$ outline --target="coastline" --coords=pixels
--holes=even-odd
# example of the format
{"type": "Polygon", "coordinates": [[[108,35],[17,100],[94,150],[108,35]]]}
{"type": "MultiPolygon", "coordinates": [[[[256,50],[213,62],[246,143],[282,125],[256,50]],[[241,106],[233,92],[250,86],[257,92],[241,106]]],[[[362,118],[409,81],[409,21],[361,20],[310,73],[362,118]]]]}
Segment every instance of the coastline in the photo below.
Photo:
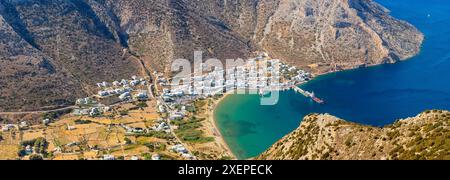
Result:
{"type": "MultiPolygon", "coordinates": [[[[402,58],[398,61],[391,63],[368,64],[364,66],[358,66],[346,68],[334,71],[330,71],[332,70],[321,72],[311,73],[312,77],[309,81],[297,84],[294,86],[300,86],[315,80],[323,76],[330,75],[334,73],[337,73],[367,68],[375,68],[379,67],[383,65],[392,65],[402,63],[410,60],[422,53],[423,44],[426,39],[423,33],[423,37],[420,43],[421,44],[419,50],[407,57],[402,58]]],[[[230,147],[226,142],[217,124],[217,120],[216,120],[214,115],[217,109],[217,106],[226,98],[230,95],[234,94],[235,91],[231,92],[225,93],[222,97],[217,100],[213,100],[213,105],[212,110],[207,113],[208,118],[208,122],[212,125],[211,129],[213,129],[215,135],[216,142],[220,144],[222,149],[232,156],[233,159],[237,159],[237,156],[233,152],[230,147]]]]}
{"type": "MultiPolygon", "coordinates": [[[[217,106],[226,98],[230,95],[234,94],[236,92],[234,91],[232,92],[224,93],[222,97],[216,100],[212,99],[213,100],[213,104],[211,108],[212,110],[207,112],[206,115],[208,120],[207,120],[211,126],[207,127],[213,130],[216,141],[221,147],[218,147],[225,151],[230,155],[232,155],[233,160],[234,159],[238,159],[236,155],[233,152],[230,147],[226,142],[217,124],[217,120],[214,115],[217,109],[217,106]]],[[[330,74],[342,72],[356,70],[363,68],[374,68],[387,64],[376,64],[374,65],[370,65],[363,67],[358,67],[336,71],[323,72],[319,73],[312,73],[312,76],[310,80],[306,82],[295,84],[295,86],[300,86],[315,80],[323,76],[330,75],[330,74]]],[[[404,59],[404,60],[394,63],[390,63],[393,64],[397,64],[408,60],[410,59],[404,59]]],[[[254,158],[249,158],[252,159],[254,158]]]]}
{"type": "Polygon", "coordinates": [[[207,128],[210,128],[214,133],[213,132],[216,142],[217,143],[218,143],[221,149],[225,151],[231,158],[235,160],[238,159],[229,146],[226,142],[219,128],[218,129],[217,121],[214,116],[217,107],[225,98],[234,93],[229,92],[224,94],[223,95],[223,96],[216,100],[213,99],[213,102],[211,107],[211,111],[208,111],[206,114],[208,118],[207,119],[207,120],[210,125],[211,126],[207,128]]]}

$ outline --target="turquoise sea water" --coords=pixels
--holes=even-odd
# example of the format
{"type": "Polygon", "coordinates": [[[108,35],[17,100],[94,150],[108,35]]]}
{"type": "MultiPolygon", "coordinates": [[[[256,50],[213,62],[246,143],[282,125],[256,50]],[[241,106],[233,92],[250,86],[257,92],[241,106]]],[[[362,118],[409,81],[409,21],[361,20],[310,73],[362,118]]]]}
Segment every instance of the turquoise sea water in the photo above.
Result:
{"type": "Polygon", "coordinates": [[[330,74],[318,78],[304,85],[303,88],[314,92],[326,101],[326,105],[319,105],[291,91],[282,92],[279,103],[275,106],[260,106],[259,96],[245,95],[232,95],[225,99],[216,109],[215,116],[218,125],[227,143],[237,156],[242,159],[253,157],[264,151],[280,138],[298,127],[302,118],[309,113],[328,113],[350,121],[371,125],[380,126],[392,123],[398,119],[414,116],[428,109],[441,109],[450,110],[450,0],[376,0],[381,4],[391,10],[394,17],[410,22],[422,31],[426,37],[421,53],[411,60],[391,65],[385,65],[330,74]]]}

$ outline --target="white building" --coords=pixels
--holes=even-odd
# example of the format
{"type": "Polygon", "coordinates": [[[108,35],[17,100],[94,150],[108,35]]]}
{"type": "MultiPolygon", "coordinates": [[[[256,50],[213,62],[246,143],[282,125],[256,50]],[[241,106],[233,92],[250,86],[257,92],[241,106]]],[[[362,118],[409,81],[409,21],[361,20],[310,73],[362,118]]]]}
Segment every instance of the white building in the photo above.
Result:
{"type": "Polygon", "coordinates": [[[100,97],[105,97],[109,95],[108,91],[99,91],[98,94],[100,97]]]}
{"type": "Polygon", "coordinates": [[[89,113],[90,116],[96,116],[101,114],[100,109],[96,107],[95,107],[91,109],[89,113]]]}
{"type": "Polygon", "coordinates": [[[123,79],[120,81],[121,85],[128,85],[128,81],[124,79],[123,79]]]}
{"type": "Polygon", "coordinates": [[[67,130],[71,131],[76,129],[76,127],[74,126],[69,126],[68,124],[67,129],[67,130]]]}
{"type": "Polygon", "coordinates": [[[170,115],[169,119],[172,120],[179,120],[184,118],[185,117],[184,113],[180,112],[172,112],[170,115]]]}
{"type": "Polygon", "coordinates": [[[50,119],[45,119],[42,121],[43,125],[47,125],[51,122],[50,119]]]}
{"type": "Polygon", "coordinates": [[[176,152],[179,153],[188,153],[188,150],[181,144],[177,144],[179,145],[172,146],[171,149],[176,152]]]}
{"type": "Polygon", "coordinates": [[[187,153],[183,153],[181,154],[183,158],[187,159],[192,160],[195,158],[193,155],[187,153]]]}
{"type": "Polygon", "coordinates": [[[103,160],[115,160],[115,156],[113,155],[104,155],[103,158],[103,160]]]}
{"type": "Polygon", "coordinates": [[[25,121],[21,121],[23,122],[20,122],[19,126],[20,128],[24,128],[28,127],[28,123],[25,121]]]}
{"type": "Polygon", "coordinates": [[[130,82],[130,86],[136,86],[140,84],[140,81],[138,80],[133,80],[130,82]]]}
{"type": "Polygon", "coordinates": [[[147,92],[143,91],[139,93],[134,96],[136,100],[137,99],[140,100],[144,100],[148,99],[148,97],[147,92]]]}
{"type": "Polygon", "coordinates": [[[88,115],[89,115],[90,110],[88,109],[74,109],[73,114],[77,116],[88,115]]]}
{"type": "Polygon", "coordinates": [[[5,132],[6,132],[14,128],[15,126],[11,124],[6,124],[8,125],[3,125],[2,127],[2,131],[5,132]]]}
{"type": "Polygon", "coordinates": [[[113,86],[118,87],[122,85],[119,81],[115,81],[111,84],[113,84],[113,86]]]}
{"type": "Polygon", "coordinates": [[[166,111],[164,106],[160,105],[159,104],[158,109],[160,113],[165,113],[166,111]]]}
{"type": "Polygon", "coordinates": [[[152,160],[160,160],[161,158],[162,157],[158,154],[153,154],[152,156],[152,160]]]}
{"type": "Polygon", "coordinates": [[[126,100],[130,98],[131,96],[132,95],[128,92],[126,92],[122,94],[119,96],[119,99],[124,100],[126,100]]]}
{"type": "Polygon", "coordinates": [[[92,98],[88,97],[79,99],[76,101],[76,105],[81,105],[79,106],[91,104],[95,102],[92,98]]]}

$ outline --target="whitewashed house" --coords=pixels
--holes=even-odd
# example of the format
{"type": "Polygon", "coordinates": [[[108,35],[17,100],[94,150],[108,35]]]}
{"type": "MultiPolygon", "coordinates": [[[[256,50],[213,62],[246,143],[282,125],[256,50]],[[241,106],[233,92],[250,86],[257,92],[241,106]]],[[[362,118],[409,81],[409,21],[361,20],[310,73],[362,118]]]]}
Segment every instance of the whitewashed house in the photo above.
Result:
{"type": "Polygon", "coordinates": [[[51,122],[50,119],[45,119],[42,121],[43,125],[47,125],[51,122]]]}
{"type": "Polygon", "coordinates": [[[100,97],[105,97],[109,95],[108,91],[99,91],[98,94],[100,97]]]}
{"type": "Polygon", "coordinates": [[[119,96],[119,99],[123,101],[124,100],[128,100],[131,96],[132,95],[128,92],[126,92],[122,94],[119,96]]]}
{"type": "Polygon", "coordinates": [[[95,107],[91,109],[89,113],[90,116],[96,116],[101,114],[100,109],[96,107],[95,107]]]}
{"type": "Polygon", "coordinates": [[[113,155],[104,155],[103,158],[103,160],[115,160],[115,156],[113,155]]]}
{"type": "Polygon", "coordinates": [[[162,157],[158,154],[153,154],[151,158],[153,159],[151,160],[160,160],[161,158],[162,157]]]}
{"type": "Polygon", "coordinates": [[[122,85],[119,81],[115,81],[111,84],[113,84],[113,86],[118,87],[122,85]]]}

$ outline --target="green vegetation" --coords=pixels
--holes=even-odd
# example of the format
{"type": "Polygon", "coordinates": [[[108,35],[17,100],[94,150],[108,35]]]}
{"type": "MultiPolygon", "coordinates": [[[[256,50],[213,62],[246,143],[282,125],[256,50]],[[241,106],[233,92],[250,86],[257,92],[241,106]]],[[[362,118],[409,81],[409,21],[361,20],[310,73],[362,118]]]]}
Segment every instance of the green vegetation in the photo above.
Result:
{"type": "Polygon", "coordinates": [[[186,106],[186,111],[193,113],[197,112],[196,111],[196,110],[195,106],[186,106]]]}
{"type": "Polygon", "coordinates": [[[213,100],[218,100],[223,97],[223,94],[217,94],[216,95],[215,94],[213,98],[215,99],[213,100]]]}
{"type": "MultiPolygon", "coordinates": [[[[429,115],[435,119],[430,123],[424,124],[420,126],[415,126],[408,128],[407,137],[411,139],[404,146],[396,145],[389,153],[391,159],[425,160],[429,160],[432,159],[437,160],[441,160],[450,159],[450,154],[447,153],[450,152],[450,130],[447,128],[450,121],[450,113],[438,110],[430,110],[424,112],[425,115],[429,115]]],[[[395,138],[400,135],[398,130],[394,130],[387,134],[390,139],[395,138]]],[[[393,126],[394,128],[397,126],[393,126]]]]}
{"type": "Polygon", "coordinates": [[[144,153],[140,155],[142,156],[144,160],[152,160],[152,155],[149,153],[144,153]]]}
{"type": "Polygon", "coordinates": [[[303,121],[301,127],[274,145],[267,151],[258,157],[259,159],[351,159],[364,157],[364,159],[380,159],[384,158],[396,160],[450,160],[450,131],[449,127],[450,119],[450,111],[429,110],[416,117],[398,121],[393,124],[383,128],[364,126],[343,121],[336,121],[331,118],[332,122],[325,123],[323,128],[320,124],[314,123],[318,116],[314,114],[307,116],[303,121]],[[355,147],[362,148],[366,148],[356,158],[354,150],[355,147]],[[340,133],[337,139],[333,139],[331,132],[340,133]],[[328,133],[328,138],[324,135],[328,133]],[[320,142],[318,138],[322,138],[320,142]]]}
{"type": "Polygon", "coordinates": [[[36,154],[32,154],[29,158],[29,160],[43,160],[43,157],[40,155],[36,154]]]}
{"type": "Polygon", "coordinates": [[[155,131],[150,131],[147,133],[137,134],[133,134],[133,136],[138,137],[142,136],[145,137],[152,137],[162,139],[172,139],[174,138],[173,135],[163,132],[155,131]]]}
{"type": "Polygon", "coordinates": [[[139,102],[136,106],[140,109],[143,109],[149,106],[147,104],[146,102],[139,102]]]}
{"type": "Polygon", "coordinates": [[[218,160],[231,160],[234,158],[227,156],[223,156],[218,160]]]}
{"type": "Polygon", "coordinates": [[[26,153],[31,153],[26,151],[26,147],[29,146],[33,148],[34,153],[46,155],[47,153],[48,143],[46,139],[41,137],[29,141],[25,141],[21,142],[20,147],[18,153],[19,156],[22,157],[26,155],[28,154],[26,153]]]}
{"type": "Polygon", "coordinates": [[[185,141],[193,143],[205,143],[214,141],[214,137],[204,137],[203,132],[197,128],[203,127],[202,126],[200,122],[204,121],[206,119],[198,119],[195,117],[193,117],[186,121],[181,121],[173,122],[173,124],[178,126],[178,129],[174,131],[177,135],[179,137],[184,141],[185,141]]]}
{"type": "Polygon", "coordinates": [[[129,111],[127,110],[121,110],[123,111],[119,111],[119,115],[121,116],[125,116],[129,115],[129,111]]]}
{"type": "Polygon", "coordinates": [[[330,159],[331,157],[330,158],[330,154],[331,153],[327,152],[323,154],[321,158],[321,159],[325,160],[326,159],[330,159]]]}
{"type": "Polygon", "coordinates": [[[353,142],[353,141],[351,137],[350,137],[345,141],[345,145],[350,148],[351,146],[352,148],[353,142]]]}
{"type": "Polygon", "coordinates": [[[442,128],[440,128],[432,132],[429,132],[428,136],[424,138],[420,136],[417,136],[406,145],[407,148],[400,147],[393,149],[390,153],[392,159],[402,159],[423,160],[427,160],[431,159],[440,160],[450,159],[450,154],[447,153],[450,152],[450,131],[442,128]]]}
{"type": "Polygon", "coordinates": [[[198,100],[194,102],[194,106],[196,110],[196,112],[202,111],[204,106],[208,104],[207,103],[205,100],[198,100]]]}
{"type": "Polygon", "coordinates": [[[390,141],[391,140],[392,140],[400,136],[401,136],[400,131],[396,130],[392,131],[391,131],[387,133],[387,135],[390,141]]]}
{"type": "Polygon", "coordinates": [[[164,151],[166,149],[166,145],[158,142],[151,142],[149,143],[145,143],[144,145],[149,148],[149,149],[151,152],[155,152],[164,151]]]}
{"type": "Polygon", "coordinates": [[[125,144],[130,145],[128,144],[132,144],[132,142],[129,138],[125,137],[124,140],[125,144]]]}
{"type": "Polygon", "coordinates": [[[89,120],[84,120],[78,119],[80,120],[75,120],[74,123],[78,125],[86,124],[90,124],[93,122],[89,120]]]}
{"type": "Polygon", "coordinates": [[[52,120],[57,118],[58,116],[59,115],[55,112],[50,112],[42,114],[42,119],[48,119],[52,120]]]}

